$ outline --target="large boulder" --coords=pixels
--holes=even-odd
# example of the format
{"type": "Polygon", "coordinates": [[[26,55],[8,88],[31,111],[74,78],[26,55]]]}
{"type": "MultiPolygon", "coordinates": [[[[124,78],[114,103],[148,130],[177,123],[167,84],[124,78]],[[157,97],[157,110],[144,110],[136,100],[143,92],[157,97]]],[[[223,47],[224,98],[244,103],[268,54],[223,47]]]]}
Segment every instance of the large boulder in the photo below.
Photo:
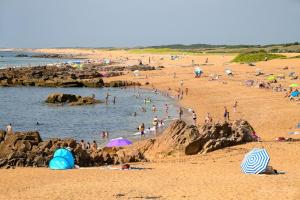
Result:
{"type": "Polygon", "coordinates": [[[88,97],[90,96],[84,97],[82,97],[78,95],[69,94],[57,93],[53,93],[49,95],[45,101],[46,103],[57,104],[62,104],[67,103],[72,106],[85,105],[90,105],[100,103],[102,102],[99,100],[97,100],[93,97],[88,97]]]}
{"type": "Polygon", "coordinates": [[[241,120],[236,121],[231,124],[227,123],[228,122],[213,124],[206,124],[199,129],[196,126],[188,125],[183,121],[178,120],[172,123],[169,128],[165,130],[162,134],[154,139],[149,139],[129,146],[123,149],[118,152],[120,160],[128,161],[128,158],[139,158],[137,160],[151,160],[168,156],[183,155],[192,155],[200,153],[206,153],[227,147],[242,144],[256,140],[252,136],[254,131],[250,124],[247,121],[241,120]]]}

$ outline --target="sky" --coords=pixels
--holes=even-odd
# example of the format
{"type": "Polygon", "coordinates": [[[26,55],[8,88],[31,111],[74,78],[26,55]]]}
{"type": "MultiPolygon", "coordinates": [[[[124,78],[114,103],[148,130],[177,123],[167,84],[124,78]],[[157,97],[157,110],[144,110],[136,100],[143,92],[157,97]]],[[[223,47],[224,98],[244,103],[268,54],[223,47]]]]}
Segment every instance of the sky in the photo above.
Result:
{"type": "Polygon", "coordinates": [[[283,43],[300,41],[300,0],[0,0],[0,47],[11,48],[74,47],[125,47],[146,46],[168,44],[260,44],[283,43]]]}

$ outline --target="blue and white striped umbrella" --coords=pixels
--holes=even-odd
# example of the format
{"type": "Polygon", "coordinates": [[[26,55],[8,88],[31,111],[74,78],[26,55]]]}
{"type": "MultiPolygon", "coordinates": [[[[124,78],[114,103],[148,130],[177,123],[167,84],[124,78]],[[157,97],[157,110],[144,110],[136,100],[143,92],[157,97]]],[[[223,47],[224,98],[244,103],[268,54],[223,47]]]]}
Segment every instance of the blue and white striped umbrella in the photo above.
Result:
{"type": "Polygon", "coordinates": [[[267,167],[270,160],[270,158],[266,150],[264,149],[255,148],[246,154],[243,161],[241,165],[242,171],[247,174],[258,174],[264,171],[267,167]]]}

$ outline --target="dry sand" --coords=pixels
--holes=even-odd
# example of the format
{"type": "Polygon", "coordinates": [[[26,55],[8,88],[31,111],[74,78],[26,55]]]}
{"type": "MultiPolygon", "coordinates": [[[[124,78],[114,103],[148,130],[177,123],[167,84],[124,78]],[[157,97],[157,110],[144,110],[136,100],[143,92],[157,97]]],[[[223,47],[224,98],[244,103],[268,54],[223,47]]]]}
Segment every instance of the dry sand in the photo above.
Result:
{"type": "MultiPolygon", "coordinates": [[[[274,142],[273,139],[280,136],[291,137],[288,132],[297,131],[296,126],[300,121],[300,107],[299,102],[292,102],[282,96],[285,94],[256,88],[243,86],[243,81],[249,79],[263,79],[267,77],[255,77],[254,73],[257,68],[262,69],[265,73],[284,74],[294,71],[300,74],[300,59],[291,59],[275,60],[258,63],[254,68],[247,65],[230,63],[234,55],[204,55],[193,56],[187,55],[180,59],[173,61],[169,59],[170,55],[160,55],[130,54],[125,51],[116,51],[61,49],[44,49],[35,51],[51,53],[63,53],[84,54],[91,58],[105,58],[120,59],[128,57],[127,64],[138,63],[137,59],[142,59],[146,64],[150,55],[152,64],[156,66],[162,65],[166,67],[162,71],[142,72],[140,77],[134,77],[131,73],[121,77],[109,78],[139,81],[143,83],[147,82],[163,91],[171,87],[173,96],[180,83],[180,79],[184,81],[184,87],[189,87],[189,94],[180,100],[180,104],[187,108],[193,108],[198,115],[199,124],[203,123],[206,112],[210,112],[215,121],[222,120],[223,107],[227,106],[231,114],[232,119],[243,118],[249,121],[264,142],[241,145],[217,151],[204,155],[187,156],[178,158],[170,158],[151,163],[138,163],[133,165],[151,169],[126,171],[111,170],[104,168],[84,169],[65,171],[52,171],[48,169],[30,169],[0,170],[0,199],[300,199],[300,174],[299,170],[300,162],[300,142],[274,142]],[[263,147],[267,149],[271,157],[271,165],[279,170],[286,171],[285,175],[245,175],[240,172],[240,165],[245,153],[254,147],[263,147]],[[204,70],[204,77],[197,79],[193,78],[192,59],[197,64],[203,64],[208,56],[209,65],[200,67],[204,70]],[[208,81],[208,76],[213,73],[222,75],[219,81],[208,81]],[[229,78],[224,75],[224,69],[230,67],[236,76],[229,78]],[[238,100],[237,114],[233,113],[234,100],[238,100]],[[289,70],[282,70],[284,66],[289,66],[289,70]],[[177,78],[172,78],[175,71],[177,78]]],[[[279,82],[286,86],[292,83],[300,84],[300,80],[294,81],[286,79],[279,82]]],[[[292,136],[296,139],[300,139],[300,136],[292,136]]]]}

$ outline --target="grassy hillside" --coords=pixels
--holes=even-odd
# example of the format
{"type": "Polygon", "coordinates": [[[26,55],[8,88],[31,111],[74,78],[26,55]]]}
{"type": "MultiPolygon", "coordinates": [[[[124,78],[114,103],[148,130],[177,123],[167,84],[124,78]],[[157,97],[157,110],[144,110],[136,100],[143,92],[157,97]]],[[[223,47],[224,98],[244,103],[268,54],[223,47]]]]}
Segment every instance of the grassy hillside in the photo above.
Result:
{"type": "Polygon", "coordinates": [[[235,57],[232,62],[244,63],[248,63],[255,62],[264,61],[266,57],[269,60],[275,59],[286,58],[286,56],[278,54],[272,54],[268,53],[265,51],[253,51],[255,52],[243,53],[242,53],[235,57]]]}

